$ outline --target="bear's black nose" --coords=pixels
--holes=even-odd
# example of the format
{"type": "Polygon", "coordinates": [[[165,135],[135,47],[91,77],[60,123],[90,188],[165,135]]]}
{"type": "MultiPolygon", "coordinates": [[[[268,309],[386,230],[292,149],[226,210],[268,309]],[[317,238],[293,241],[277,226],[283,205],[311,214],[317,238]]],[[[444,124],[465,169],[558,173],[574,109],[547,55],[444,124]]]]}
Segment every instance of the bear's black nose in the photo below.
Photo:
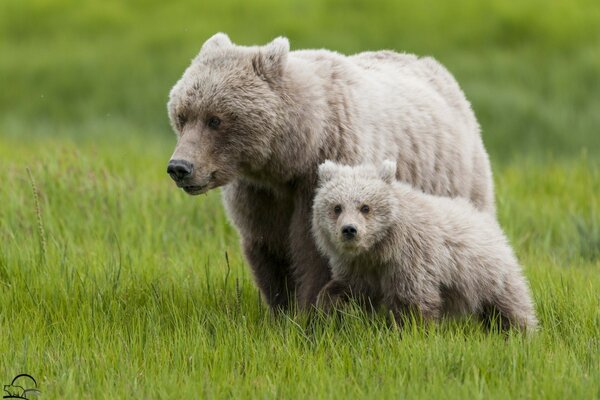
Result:
{"type": "Polygon", "coordinates": [[[170,160],[167,168],[167,172],[171,177],[174,181],[180,181],[192,174],[193,168],[193,164],[185,160],[170,160]]]}
{"type": "Polygon", "coordinates": [[[344,238],[345,239],[349,240],[355,238],[357,234],[357,228],[353,225],[344,225],[342,228],[342,234],[344,238]]]}

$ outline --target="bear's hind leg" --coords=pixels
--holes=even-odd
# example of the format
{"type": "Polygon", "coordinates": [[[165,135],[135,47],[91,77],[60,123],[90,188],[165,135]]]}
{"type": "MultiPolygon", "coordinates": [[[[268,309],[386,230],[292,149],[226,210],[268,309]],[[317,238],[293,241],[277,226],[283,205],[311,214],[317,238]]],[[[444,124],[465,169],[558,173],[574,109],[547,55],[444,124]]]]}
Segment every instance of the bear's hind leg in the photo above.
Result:
{"type": "Polygon", "coordinates": [[[508,330],[511,326],[517,328],[522,331],[532,332],[536,330],[538,322],[536,317],[531,295],[524,277],[519,273],[513,273],[506,276],[503,288],[496,294],[495,298],[490,305],[484,308],[484,313],[483,317],[489,322],[493,317],[496,312],[500,320],[502,330],[508,330]]]}

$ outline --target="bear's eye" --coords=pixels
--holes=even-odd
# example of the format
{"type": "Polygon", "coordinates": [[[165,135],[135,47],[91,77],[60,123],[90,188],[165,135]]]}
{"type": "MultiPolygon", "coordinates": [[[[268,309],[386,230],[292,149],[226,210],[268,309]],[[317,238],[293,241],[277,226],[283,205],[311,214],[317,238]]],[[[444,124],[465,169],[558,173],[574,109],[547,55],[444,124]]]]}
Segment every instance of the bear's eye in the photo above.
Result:
{"type": "Polygon", "coordinates": [[[342,212],[342,208],[341,205],[336,205],[333,210],[336,215],[338,215],[342,212]]]}
{"type": "Polygon", "coordinates": [[[180,129],[184,127],[188,120],[187,116],[181,113],[179,114],[177,114],[177,123],[180,129]]]}
{"type": "Polygon", "coordinates": [[[364,214],[365,214],[369,213],[370,209],[371,208],[367,205],[362,205],[360,209],[360,212],[364,214]]]}
{"type": "Polygon", "coordinates": [[[207,124],[211,129],[217,129],[219,126],[221,122],[221,120],[217,117],[213,116],[208,119],[207,124]]]}

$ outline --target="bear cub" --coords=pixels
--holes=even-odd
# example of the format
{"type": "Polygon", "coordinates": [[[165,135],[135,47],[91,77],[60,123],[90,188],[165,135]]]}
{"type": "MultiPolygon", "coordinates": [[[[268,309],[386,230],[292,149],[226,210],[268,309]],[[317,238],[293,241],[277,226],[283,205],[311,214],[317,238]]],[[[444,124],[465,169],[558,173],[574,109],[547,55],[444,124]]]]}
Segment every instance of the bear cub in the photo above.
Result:
{"type": "Polygon", "coordinates": [[[536,330],[537,320],[528,285],[517,260],[500,226],[492,216],[478,210],[466,200],[459,198],[438,197],[424,193],[396,180],[396,163],[387,160],[379,169],[369,165],[345,166],[328,161],[319,166],[319,184],[313,206],[312,232],[320,250],[330,261],[332,279],[319,293],[317,304],[327,312],[337,304],[352,297],[366,301],[374,307],[384,306],[390,310],[400,326],[413,311],[426,320],[438,320],[444,315],[458,315],[475,314],[489,324],[493,315],[498,315],[503,331],[512,326],[524,331],[536,330]]]}

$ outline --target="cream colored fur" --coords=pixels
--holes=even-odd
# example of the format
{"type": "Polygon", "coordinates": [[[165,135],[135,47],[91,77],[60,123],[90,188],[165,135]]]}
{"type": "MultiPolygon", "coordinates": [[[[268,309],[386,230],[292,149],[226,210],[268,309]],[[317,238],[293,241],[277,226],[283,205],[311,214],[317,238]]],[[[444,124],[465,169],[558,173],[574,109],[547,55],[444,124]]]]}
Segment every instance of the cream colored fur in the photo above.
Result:
{"type": "Polygon", "coordinates": [[[537,323],[529,289],[518,262],[502,230],[493,216],[477,210],[468,201],[430,195],[395,180],[396,164],[387,161],[379,171],[370,166],[341,166],[327,161],[320,168],[320,186],[315,197],[312,228],[318,247],[329,258],[332,271],[332,282],[323,289],[319,302],[326,308],[339,298],[350,293],[366,298],[373,304],[382,304],[390,308],[401,321],[406,311],[413,309],[418,311],[426,318],[438,320],[443,314],[474,314],[487,317],[494,311],[498,312],[506,328],[510,324],[522,329],[534,330],[537,323]],[[355,237],[348,239],[342,233],[344,227],[354,227],[357,232],[355,237]]]}
{"type": "Polygon", "coordinates": [[[479,127],[468,102],[451,74],[435,60],[387,51],[369,52],[348,56],[327,50],[307,50],[289,51],[288,39],[278,38],[265,46],[237,46],[221,32],[209,39],[171,91],[168,106],[169,116],[179,138],[172,158],[193,165],[193,173],[176,183],[190,194],[198,194],[222,186],[224,200],[229,216],[239,231],[246,256],[264,296],[270,305],[284,307],[295,297],[303,307],[313,304],[318,292],[329,279],[327,261],[320,256],[310,233],[311,211],[318,165],[327,158],[348,164],[379,163],[385,159],[397,160],[397,178],[430,193],[452,197],[463,197],[492,216],[495,212],[492,176],[489,161],[480,136],[479,127]],[[216,116],[221,122],[217,128],[209,124],[216,116]]]}

